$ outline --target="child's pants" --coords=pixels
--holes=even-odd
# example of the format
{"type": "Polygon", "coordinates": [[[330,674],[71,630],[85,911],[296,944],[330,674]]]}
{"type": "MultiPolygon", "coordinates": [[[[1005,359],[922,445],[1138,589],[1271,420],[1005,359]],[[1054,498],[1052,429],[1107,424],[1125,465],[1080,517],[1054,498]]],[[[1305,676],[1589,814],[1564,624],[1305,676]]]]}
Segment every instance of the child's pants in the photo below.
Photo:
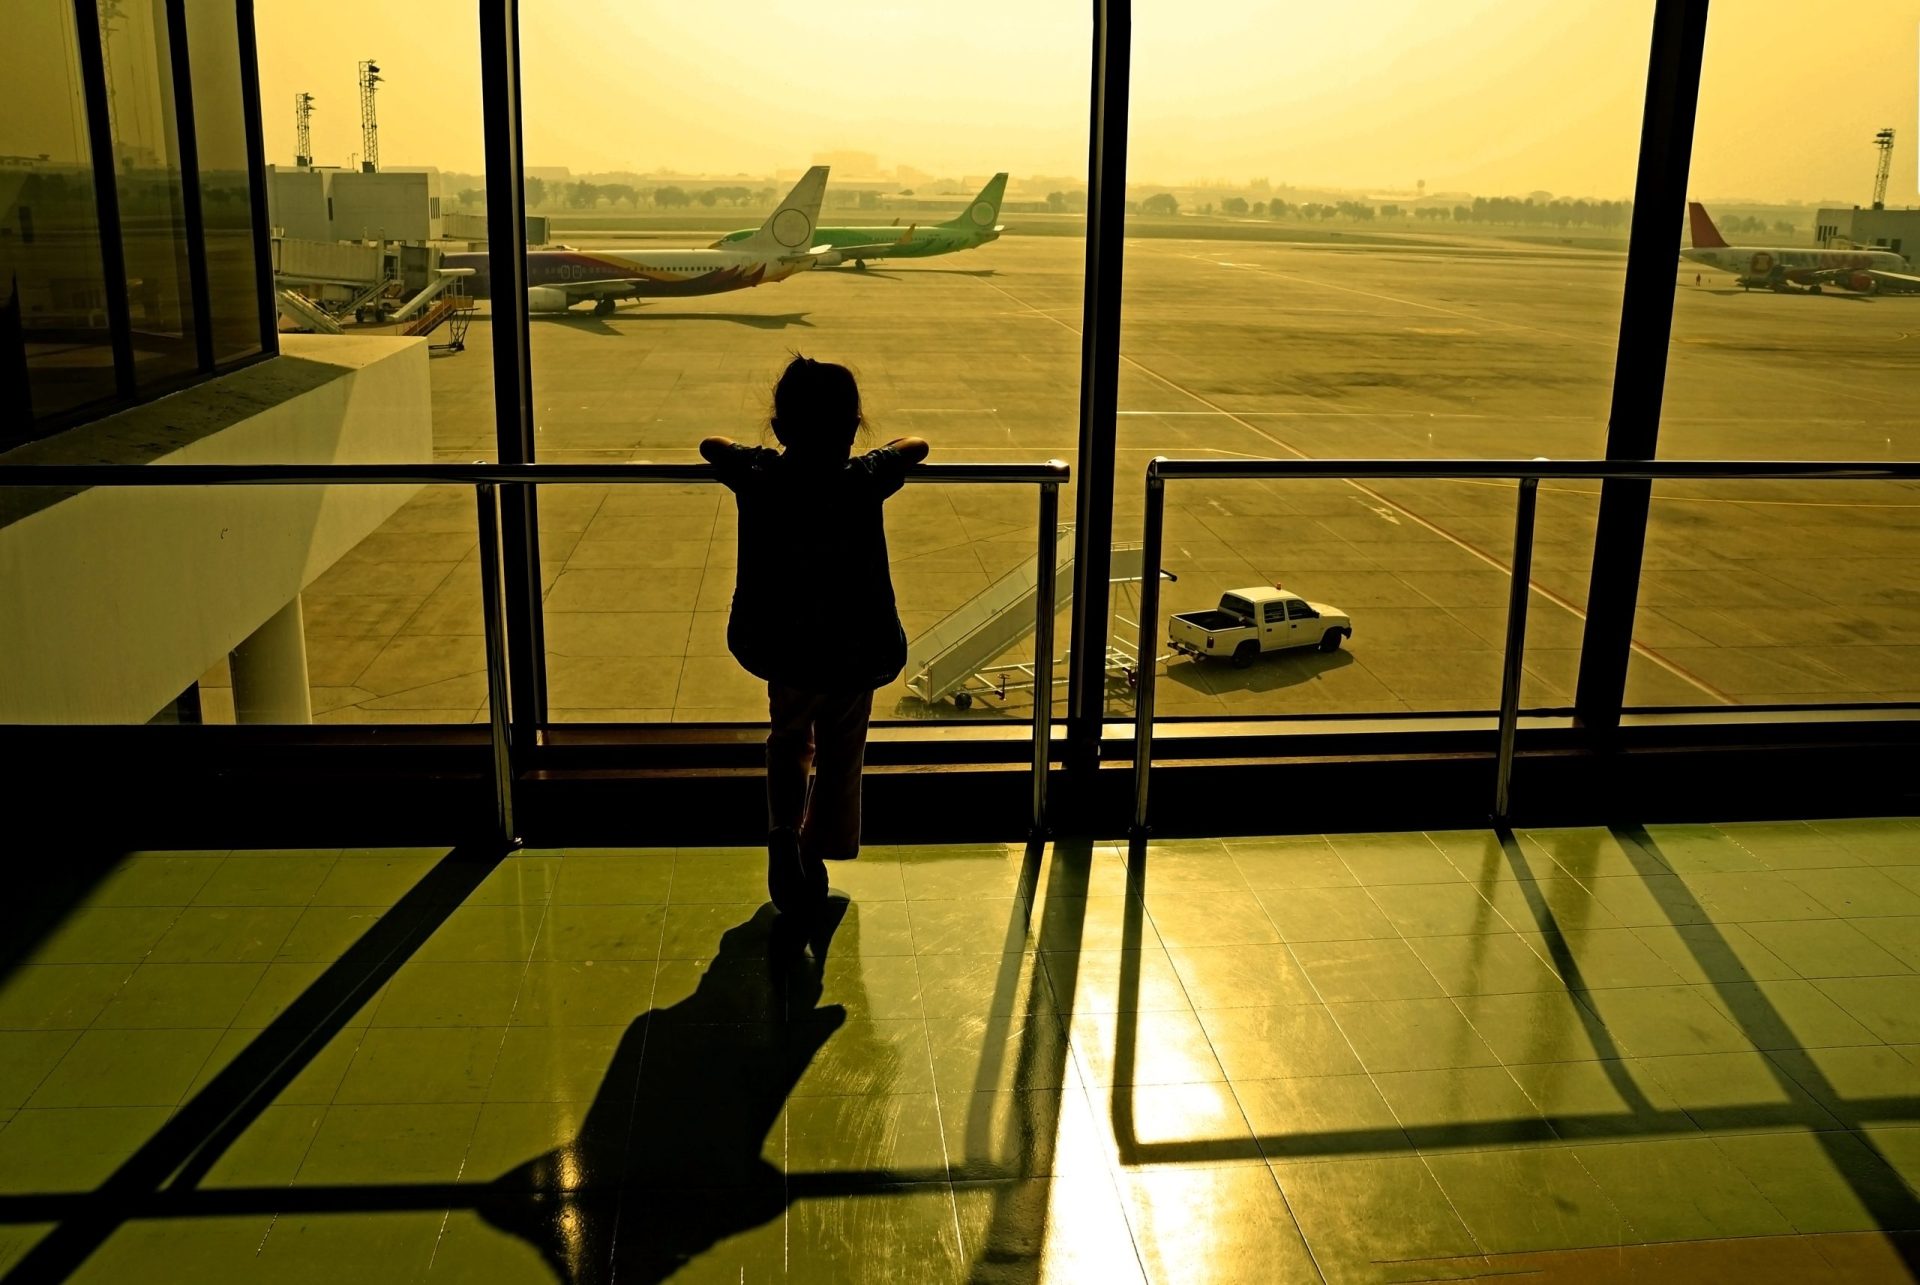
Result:
{"type": "Polygon", "coordinates": [[[803,854],[822,859],[847,859],[858,855],[861,832],[861,776],[873,692],[816,693],[769,682],[768,687],[771,729],[767,742],[767,781],[769,828],[792,827],[800,833],[803,854]]]}

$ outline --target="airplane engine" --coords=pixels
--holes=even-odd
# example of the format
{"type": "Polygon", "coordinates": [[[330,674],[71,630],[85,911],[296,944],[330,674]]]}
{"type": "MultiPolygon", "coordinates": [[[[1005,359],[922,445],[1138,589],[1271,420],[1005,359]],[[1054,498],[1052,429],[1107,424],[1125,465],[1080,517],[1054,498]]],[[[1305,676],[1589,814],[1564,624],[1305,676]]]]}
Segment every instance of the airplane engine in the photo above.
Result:
{"type": "Polygon", "coordinates": [[[1870,293],[1874,291],[1877,283],[1871,275],[1860,271],[1849,276],[1845,283],[1849,289],[1864,293],[1870,293]]]}
{"type": "Polygon", "coordinates": [[[530,312],[555,312],[567,310],[568,300],[565,290],[546,287],[535,287],[528,290],[528,306],[530,312]]]}

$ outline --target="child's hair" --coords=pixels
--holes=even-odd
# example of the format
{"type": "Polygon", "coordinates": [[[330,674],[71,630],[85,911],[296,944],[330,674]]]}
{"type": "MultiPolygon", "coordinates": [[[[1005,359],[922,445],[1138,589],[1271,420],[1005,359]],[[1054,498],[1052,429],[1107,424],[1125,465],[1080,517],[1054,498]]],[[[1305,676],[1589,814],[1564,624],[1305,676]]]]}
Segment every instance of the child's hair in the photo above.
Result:
{"type": "Polygon", "coordinates": [[[863,420],[859,391],[853,372],[844,365],[817,361],[795,353],[775,384],[770,426],[777,441],[785,448],[809,454],[849,453],[863,420]]]}

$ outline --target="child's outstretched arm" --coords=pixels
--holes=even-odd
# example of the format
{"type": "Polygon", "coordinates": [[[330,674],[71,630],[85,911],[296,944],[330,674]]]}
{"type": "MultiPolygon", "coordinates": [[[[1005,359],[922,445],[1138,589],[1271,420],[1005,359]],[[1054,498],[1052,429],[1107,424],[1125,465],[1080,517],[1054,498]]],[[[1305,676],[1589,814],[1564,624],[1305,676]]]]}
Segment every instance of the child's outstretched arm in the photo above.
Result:
{"type": "Polygon", "coordinates": [[[732,439],[718,435],[705,438],[699,445],[699,450],[703,458],[712,464],[718,464],[727,451],[734,445],[732,439]]]}
{"type": "Polygon", "coordinates": [[[886,446],[898,453],[904,463],[911,465],[924,461],[930,453],[930,445],[926,440],[916,437],[901,437],[888,442],[886,446]]]}

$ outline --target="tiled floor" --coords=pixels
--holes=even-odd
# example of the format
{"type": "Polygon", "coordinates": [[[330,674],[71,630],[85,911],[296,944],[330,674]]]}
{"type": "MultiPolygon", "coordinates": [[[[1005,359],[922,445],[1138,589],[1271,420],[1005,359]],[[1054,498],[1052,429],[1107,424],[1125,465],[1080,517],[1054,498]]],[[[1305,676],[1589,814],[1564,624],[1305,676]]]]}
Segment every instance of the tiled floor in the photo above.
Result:
{"type": "Polygon", "coordinates": [[[0,1255],[20,1278],[213,1282],[726,1280],[1397,1281],[1517,1274],[1540,1280],[1909,1280],[1920,1223],[1920,825],[1904,819],[1777,825],[1296,838],[1083,846],[874,849],[832,873],[845,907],[807,942],[763,905],[762,857],[740,850],[526,852],[497,863],[437,851],[134,853],[105,871],[38,859],[7,912],[12,963],[0,991],[0,1255]]]}

